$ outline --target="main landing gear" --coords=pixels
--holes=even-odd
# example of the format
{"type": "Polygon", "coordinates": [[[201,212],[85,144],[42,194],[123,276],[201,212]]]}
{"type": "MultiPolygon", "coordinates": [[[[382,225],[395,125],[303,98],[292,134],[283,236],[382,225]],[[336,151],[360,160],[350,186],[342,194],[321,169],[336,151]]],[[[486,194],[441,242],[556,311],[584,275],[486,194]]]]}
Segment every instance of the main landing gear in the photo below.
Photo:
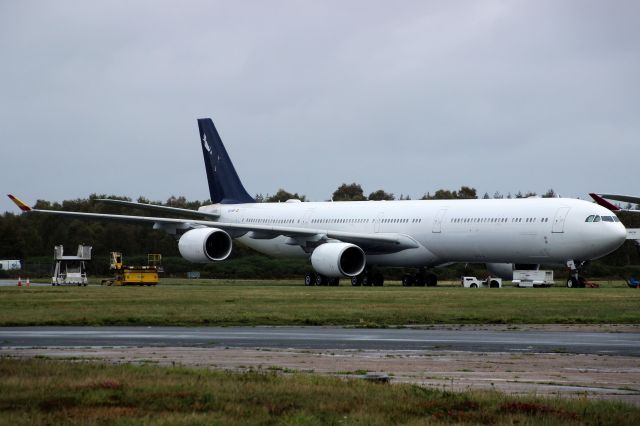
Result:
{"type": "Polygon", "coordinates": [[[312,272],[308,272],[305,276],[304,282],[305,286],[339,286],[339,278],[331,277],[327,277],[323,275],[312,272]]]}
{"type": "Polygon", "coordinates": [[[384,277],[382,273],[365,270],[360,274],[351,278],[351,282],[352,286],[384,286],[384,277]]]}
{"type": "MultiPolygon", "coordinates": [[[[364,271],[364,272],[351,278],[351,282],[352,286],[383,286],[384,282],[384,277],[382,273],[376,272],[364,271]]],[[[313,272],[307,272],[304,281],[305,286],[339,286],[339,278],[329,277],[313,272]]]]}
{"type": "Polygon", "coordinates": [[[417,273],[413,274],[407,274],[403,276],[402,281],[402,285],[406,287],[415,286],[423,287],[425,285],[430,287],[437,285],[437,276],[431,272],[427,272],[424,268],[420,268],[417,273]]]}
{"type": "MultiPolygon", "coordinates": [[[[417,273],[404,275],[402,279],[402,285],[406,287],[413,286],[423,287],[426,286],[431,287],[437,285],[437,277],[434,273],[426,271],[424,268],[420,268],[417,273]]],[[[352,286],[384,286],[384,276],[381,272],[366,270],[360,274],[350,278],[352,286]]],[[[339,279],[325,276],[312,271],[305,274],[304,282],[305,286],[339,286],[339,279]]]]}
{"type": "Polygon", "coordinates": [[[570,276],[567,280],[566,285],[569,288],[585,288],[586,278],[579,276],[579,269],[585,266],[586,262],[580,262],[577,266],[573,260],[569,260],[571,261],[567,261],[567,266],[570,270],[570,276]]]}

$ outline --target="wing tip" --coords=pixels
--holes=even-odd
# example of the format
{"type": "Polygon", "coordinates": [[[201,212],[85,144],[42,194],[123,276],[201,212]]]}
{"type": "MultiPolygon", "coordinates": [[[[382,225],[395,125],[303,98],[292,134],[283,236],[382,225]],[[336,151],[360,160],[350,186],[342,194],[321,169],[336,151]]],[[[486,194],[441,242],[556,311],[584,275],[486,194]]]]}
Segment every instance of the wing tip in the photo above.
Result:
{"type": "Polygon", "coordinates": [[[27,204],[21,200],[17,197],[11,194],[7,194],[9,198],[10,199],[17,205],[20,210],[24,212],[28,212],[32,210],[32,208],[27,204]]]}

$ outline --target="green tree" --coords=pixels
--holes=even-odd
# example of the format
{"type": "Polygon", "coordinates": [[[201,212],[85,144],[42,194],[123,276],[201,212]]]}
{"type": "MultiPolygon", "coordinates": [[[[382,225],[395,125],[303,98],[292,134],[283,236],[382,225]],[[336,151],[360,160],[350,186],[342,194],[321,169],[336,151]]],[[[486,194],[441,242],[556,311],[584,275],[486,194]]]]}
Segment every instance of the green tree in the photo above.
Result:
{"type": "Polygon", "coordinates": [[[454,191],[442,189],[436,191],[432,197],[429,193],[424,195],[421,199],[425,200],[434,199],[476,199],[477,197],[476,189],[466,186],[462,186],[459,191],[454,191]]]}
{"type": "Polygon", "coordinates": [[[381,189],[371,193],[368,198],[368,200],[373,200],[377,201],[384,200],[395,200],[395,197],[393,193],[388,193],[381,189]]]}
{"type": "Polygon", "coordinates": [[[367,200],[360,185],[355,183],[349,184],[344,183],[333,193],[332,198],[333,201],[362,201],[367,200]]]}
{"type": "Polygon", "coordinates": [[[272,196],[268,196],[265,201],[268,202],[285,202],[291,199],[297,199],[301,201],[306,201],[306,195],[300,195],[297,193],[291,193],[281,188],[272,196]]]}
{"type": "Polygon", "coordinates": [[[477,199],[477,193],[475,188],[473,188],[465,186],[461,186],[461,187],[457,194],[457,198],[462,199],[477,199]]]}

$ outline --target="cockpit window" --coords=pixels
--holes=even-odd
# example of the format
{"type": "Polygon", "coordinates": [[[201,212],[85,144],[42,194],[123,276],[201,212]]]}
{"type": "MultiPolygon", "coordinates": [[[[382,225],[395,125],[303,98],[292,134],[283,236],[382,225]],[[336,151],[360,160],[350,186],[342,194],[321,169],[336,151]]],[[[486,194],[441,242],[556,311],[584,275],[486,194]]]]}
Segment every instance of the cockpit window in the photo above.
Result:
{"type": "Polygon", "coordinates": [[[607,216],[591,215],[586,218],[585,222],[601,222],[599,221],[608,222],[620,222],[620,220],[615,216],[607,216]]]}

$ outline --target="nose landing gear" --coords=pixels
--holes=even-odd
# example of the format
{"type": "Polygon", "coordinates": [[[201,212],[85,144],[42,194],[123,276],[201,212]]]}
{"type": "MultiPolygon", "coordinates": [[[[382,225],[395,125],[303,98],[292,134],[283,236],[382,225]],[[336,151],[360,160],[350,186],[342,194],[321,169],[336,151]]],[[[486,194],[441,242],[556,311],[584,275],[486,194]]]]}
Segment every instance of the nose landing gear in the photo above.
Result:
{"type": "Polygon", "coordinates": [[[568,260],[566,264],[570,271],[570,276],[567,280],[566,285],[569,288],[584,288],[586,284],[586,279],[579,275],[579,269],[584,267],[586,264],[586,262],[580,262],[576,266],[576,262],[572,260],[568,260]]]}

